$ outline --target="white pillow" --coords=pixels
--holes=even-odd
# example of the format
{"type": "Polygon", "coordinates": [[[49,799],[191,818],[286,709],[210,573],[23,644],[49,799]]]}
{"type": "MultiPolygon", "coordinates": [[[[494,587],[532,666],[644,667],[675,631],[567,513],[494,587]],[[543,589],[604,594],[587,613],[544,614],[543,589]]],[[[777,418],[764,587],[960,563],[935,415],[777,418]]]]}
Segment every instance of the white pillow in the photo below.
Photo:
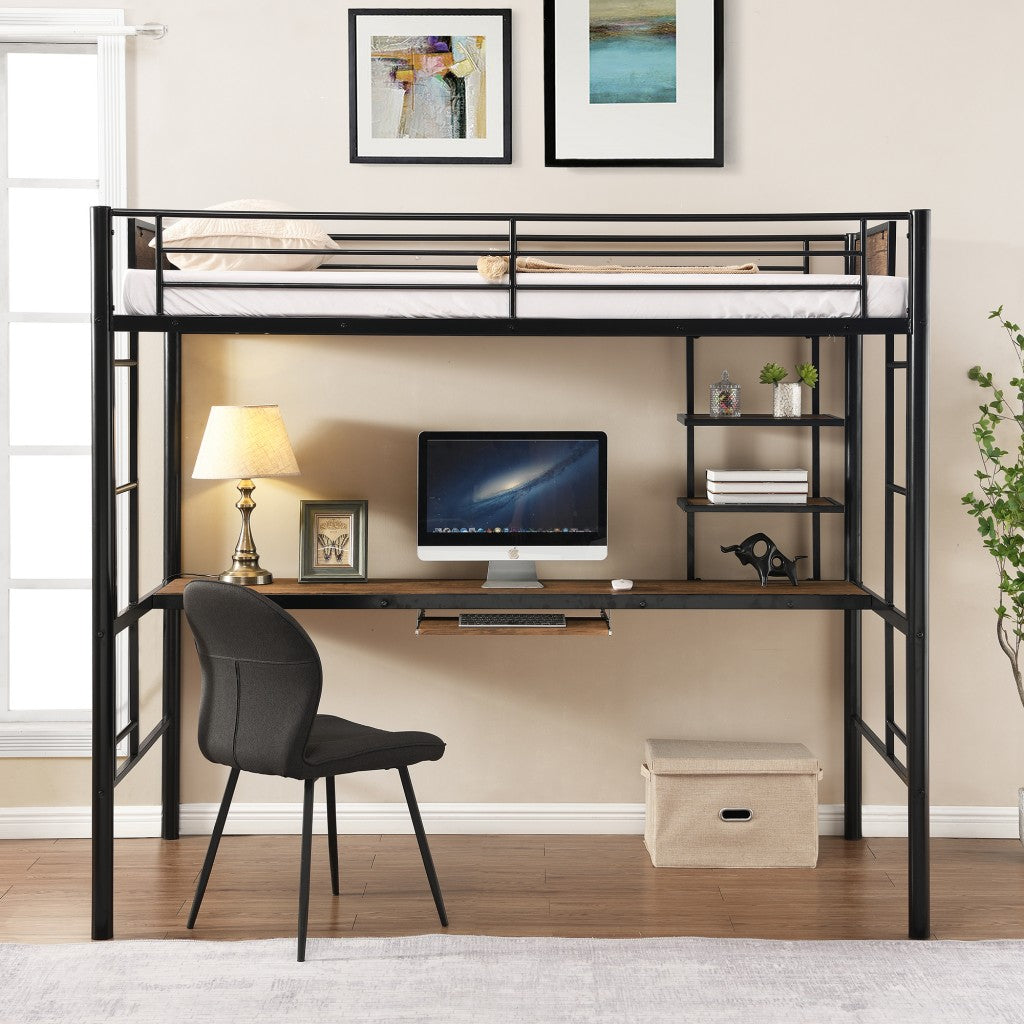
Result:
{"type": "MultiPolygon", "coordinates": [[[[338,248],[318,221],[239,218],[222,218],[182,219],[165,227],[162,236],[164,245],[193,247],[311,249],[338,248]]],[[[179,269],[201,271],[302,271],[315,269],[328,258],[325,254],[213,253],[167,253],[167,259],[179,269]]],[[[291,211],[291,207],[265,200],[238,200],[206,207],[211,210],[265,211],[291,211]]],[[[155,237],[149,244],[155,249],[155,237]]]]}

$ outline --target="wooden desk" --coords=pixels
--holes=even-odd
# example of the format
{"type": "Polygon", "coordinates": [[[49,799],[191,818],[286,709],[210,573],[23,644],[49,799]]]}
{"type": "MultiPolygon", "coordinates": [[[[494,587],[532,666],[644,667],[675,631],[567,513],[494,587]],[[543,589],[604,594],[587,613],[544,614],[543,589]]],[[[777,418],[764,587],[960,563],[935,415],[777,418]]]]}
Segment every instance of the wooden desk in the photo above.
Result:
{"type": "MultiPolygon", "coordinates": [[[[545,580],[543,589],[481,589],[481,579],[384,579],[358,583],[300,583],[293,579],[281,579],[255,589],[284,607],[299,609],[552,609],[557,610],[594,609],[647,610],[713,609],[848,610],[872,608],[874,597],[869,591],[845,580],[804,581],[796,588],[784,580],[773,580],[764,588],[757,581],[639,580],[629,591],[614,591],[607,580],[545,580]]],[[[152,608],[180,609],[187,578],[176,578],[152,593],[152,608]]]]}
{"type": "MultiPolygon", "coordinates": [[[[456,618],[423,615],[428,610],[474,609],[599,610],[604,614],[612,610],[751,609],[870,609],[873,595],[847,581],[807,581],[794,588],[787,580],[772,580],[764,588],[756,581],[713,581],[657,580],[636,581],[629,591],[615,591],[606,580],[546,580],[543,589],[482,589],[480,579],[373,580],[363,583],[301,583],[294,579],[282,579],[254,589],[284,607],[296,609],[399,609],[420,611],[415,633],[424,636],[476,636],[489,635],[545,637],[611,636],[609,618],[570,616],[564,629],[521,628],[461,629],[456,618]]],[[[177,578],[153,593],[153,608],[181,609],[187,578],[177,578]]]]}

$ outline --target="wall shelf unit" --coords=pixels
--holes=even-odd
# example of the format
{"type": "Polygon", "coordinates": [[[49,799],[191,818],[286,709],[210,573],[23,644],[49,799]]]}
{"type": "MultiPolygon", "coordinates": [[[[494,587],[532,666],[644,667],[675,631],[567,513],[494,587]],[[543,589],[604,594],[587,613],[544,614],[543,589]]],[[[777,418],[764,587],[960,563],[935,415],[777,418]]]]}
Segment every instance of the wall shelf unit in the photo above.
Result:
{"type": "MultiPolygon", "coordinates": [[[[818,386],[810,390],[812,411],[799,417],[779,418],[767,413],[747,413],[737,417],[716,417],[696,411],[696,382],[695,347],[698,337],[691,335],[686,337],[686,409],[676,417],[686,430],[686,495],[678,498],[677,503],[686,516],[687,527],[686,554],[687,578],[696,578],[696,554],[697,544],[696,515],[700,513],[801,514],[811,516],[811,542],[810,579],[819,580],[822,574],[821,547],[821,514],[846,514],[846,503],[821,494],[821,429],[838,427],[844,430],[848,464],[852,444],[860,450],[859,404],[861,387],[859,354],[855,349],[860,336],[846,335],[845,383],[846,407],[842,416],[821,412],[821,339],[819,335],[807,335],[810,344],[809,361],[819,369],[818,386]],[[776,427],[809,429],[810,433],[810,464],[808,476],[809,495],[806,503],[734,502],[714,503],[697,492],[696,457],[696,429],[712,426],[748,427],[762,430],[776,427]]],[[[846,273],[854,273],[858,262],[854,255],[847,255],[844,260],[846,273]]],[[[848,493],[852,481],[848,472],[846,483],[848,493]]],[[[854,253],[856,248],[851,244],[849,252],[854,253]]],[[[888,273],[895,272],[887,265],[888,273]]]]}
{"type": "Polygon", "coordinates": [[[843,427],[845,422],[842,417],[829,414],[805,414],[800,417],[785,418],[775,417],[771,414],[743,413],[739,416],[714,416],[696,413],[692,414],[680,413],[676,419],[685,426],[706,427],[757,427],[761,428],[778,427],[843,427]]]}
{"type": "Polygon", "coordinates": [[[699,496],[691,497],[682,496],[677,498],[677,504],[685,513],[710,513],[756,514],[769,513],[804,514],[817,515],[835,513],[842,514],[845,510],[844,505],[831,497],[809,497],[805,503],[767,503],[755,502],[745,503],[733,502],[713,503],[706,497],[699,496]]]}

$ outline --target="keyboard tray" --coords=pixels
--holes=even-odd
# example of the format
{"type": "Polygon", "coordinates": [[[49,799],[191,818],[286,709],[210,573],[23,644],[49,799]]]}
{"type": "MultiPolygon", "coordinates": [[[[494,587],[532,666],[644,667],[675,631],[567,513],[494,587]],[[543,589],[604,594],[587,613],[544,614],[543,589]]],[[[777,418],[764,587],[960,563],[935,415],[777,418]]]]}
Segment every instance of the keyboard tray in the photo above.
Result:
{"type": "Polygon", "coordinates": [[[564,627],[535,626],[500,626],[468,627],[460,626],[458,616],[427,616],[421,615],[417,623],[416,634],[424,636],[520,636],[558,638],[570,636],[611,636],[610,620],[603,616],[566,616],[564,627]]]}

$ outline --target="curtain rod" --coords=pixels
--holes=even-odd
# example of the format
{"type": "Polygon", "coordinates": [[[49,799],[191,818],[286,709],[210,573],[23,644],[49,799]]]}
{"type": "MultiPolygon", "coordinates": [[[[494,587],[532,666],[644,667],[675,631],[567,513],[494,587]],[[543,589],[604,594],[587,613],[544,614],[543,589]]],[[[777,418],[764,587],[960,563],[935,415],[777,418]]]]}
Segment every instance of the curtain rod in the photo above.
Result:
{"type": "Polygon", "coordinates": [[[0,42],[35,42],[74,39],[88,39],[106,36],[119,36],[123,37],[146,36],[158,39],[163,37],[167,31],[167,27],[159,23],[148,23],[136,26],[128,25],[83,24],[73,24],[0,25],[0,42]]]}

